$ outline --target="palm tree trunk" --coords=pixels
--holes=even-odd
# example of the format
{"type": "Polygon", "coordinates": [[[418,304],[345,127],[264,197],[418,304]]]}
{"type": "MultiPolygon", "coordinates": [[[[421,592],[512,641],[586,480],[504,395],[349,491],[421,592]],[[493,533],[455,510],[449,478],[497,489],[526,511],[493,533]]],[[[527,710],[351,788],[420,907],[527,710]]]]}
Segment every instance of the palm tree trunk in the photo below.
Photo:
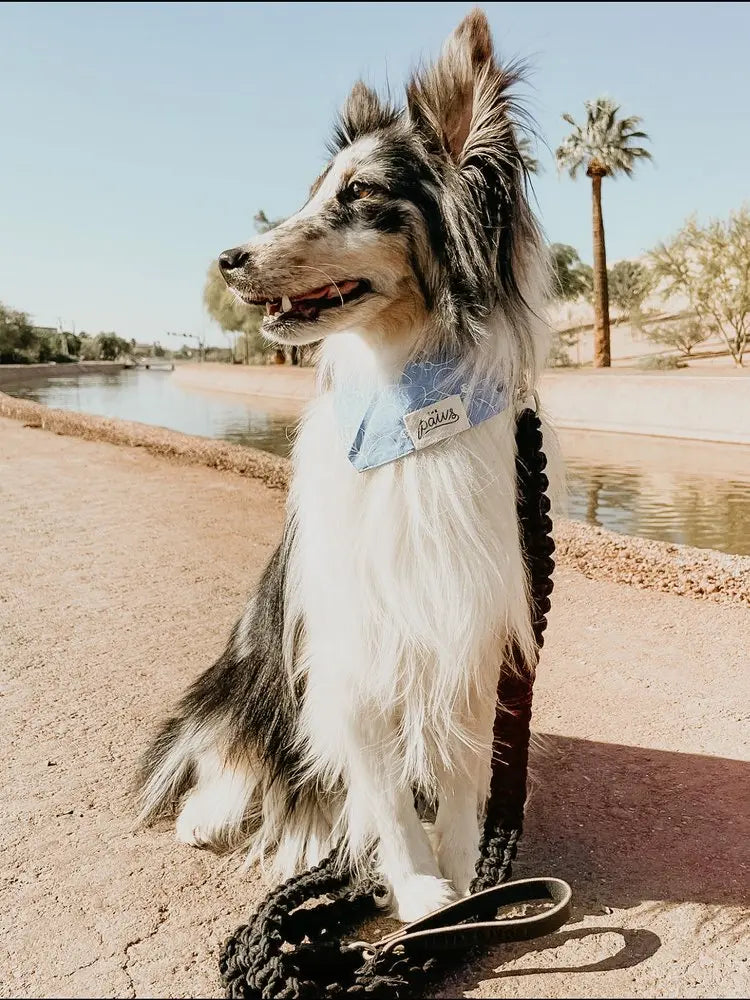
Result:
{"type": "Polygon", "coordinates": [[[610,347],[610,328],[605,238],[601,204],[601,190],[602,176],[597,170],[590,173],[592,184],[593,246],[594,340],[594,367],[611,367],[610,347]]]}

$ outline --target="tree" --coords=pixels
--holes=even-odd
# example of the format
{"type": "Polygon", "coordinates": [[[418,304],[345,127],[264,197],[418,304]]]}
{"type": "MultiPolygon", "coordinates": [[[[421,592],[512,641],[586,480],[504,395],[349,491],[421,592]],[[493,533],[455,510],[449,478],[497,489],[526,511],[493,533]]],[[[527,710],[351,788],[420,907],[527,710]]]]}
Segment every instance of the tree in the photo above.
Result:
{"type": "Polygon", "coordinates": [[[533,175],[538,175],[541,171],[541,166],[536,154],[536,149],[532,142],[531,137],[525,133],[519,133],[516,138],[517,147],[528,174],[533,175]]]}
{"type": "Polygon", "coordinates": [[[282,218],[270,220],[263,209],[260,209],[254,217],[254,222],[255,228],[258,233],[263,234],[280,225],[286,219],[282,218]]]}
{"type": "Polygon", "coordinates": [[[31,353],[38,349],[39,341],[38,334],[32,326],[26,313],[11,309],[0,303],[0,363],[28,363],[31,353]]]}
{"type": "Polygon", "coordinates": [[[663,295],[682,294],[687,298],[702,327],[710,334],[721,335],[736,365],[742,368],[744,352],[750,339],[750,208],[744,207],[731,215],[727,221],[714,220],[701,227],[693,217],[669,243],[659,245],[651,254],[655,276],[664,282],[662,289],[663,295]]]}
{"type": "Polygon", "coordinates": [[[694,315],[679,318],[670,322],[658,325],[646,331],[647,338],[653,342],[678,350],[685,356],[690,356],[693,348],[707,339],[709,332],[694,315]]]}
{"type": "Polygon", "coordinates": [[[112,332],[107,333],[100,333],[96,339],[97,341],[99,357],[103,360],[114,361],[119,357],[130,353],[130,343],[112,332]]]}
{"type": "Polygon", "coordinates": [[[52,361],[55,353],[53,345],[48,336],[42,336],[39,340],[37,352],[37,359],[39,363],[46,363],[52,361]]]}
{"type": "Polygon", "coordinates": [[[66,336],[68,354],[72,357],[77,357],[81,354],[82,340],[81,336],[74,333],[68,333],[66,336]]]}
{"type": "Polygon", "coordinates": [[[623,260],[615,264],[608,272],[608,285],[610,298],[614,305],[630,318],[632,324],[639,327],[642,316],[642,304],[654,286],[654,278],[650,269],[638,261],[623,260]]]}
{"type": "Polygon", "coordinates": [[[552,297],[557,300],[574,301],[590,293],[593,281],[593,273],[591,268],[582,262],[576,249],[569,245],[555,243],[550,246],[549,250],[552,272],[552,297]]]}
{"type": "Polygon", "coordinates": [[[90,361],[99,359],[100,355],[98,339],[96,337],[83,333],[81,335],[81,343],[79,355],[82,360],[90,361]]]}
{"type": "Polygon", "coordinates": [[[642,119],[636,116],[620,118],[618,105],[608,97],[584,102],[587,120],[579,125],[569,113],[561,116],[574,129],[555,152],[559,169],[567,169],[573,179],[583,166],[592,183],[592,207],[593,225],[594,360],[594,367],[609,367],[611,363],[608,295],[605,238],[601,202],[601,184],[603,178],[621,173],[631,176],[636,160],[650,158],[650,152],[641,146],[633,145],[634,140],[648,139],[646,133],[638,129],[642,119]]]}
{"type": "Polygon", "coordinates": [[[574,363],[569,353],[569,349],[577,345],[580,333],[576,330],[563,330],[553,329],[552,336],[546,364],[550,367],[571,367],[574,363]]]}

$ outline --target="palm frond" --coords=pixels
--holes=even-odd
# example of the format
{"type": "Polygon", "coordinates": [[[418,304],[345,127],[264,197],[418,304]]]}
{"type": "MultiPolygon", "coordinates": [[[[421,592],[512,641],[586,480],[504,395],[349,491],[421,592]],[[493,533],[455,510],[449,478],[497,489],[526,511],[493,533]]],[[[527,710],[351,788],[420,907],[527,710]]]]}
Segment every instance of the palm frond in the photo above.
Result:
{"type": "Polygon", "coordinates": [[[565,138],[555,153],[558,169],[567,169],[571,177],[575,177],[581,167],[595,161],[610,175],[621,173],[631,177],[635,161],[639,159],[651,159],[651,153],[642,146],[632,146],[633,140],[649,140],[648,134],[640,129],[642,118],[636,115],[619,118],[620,106],[609,97],[601,97],[584,102],[586,117],[581,125],[568,112],[562,115],[564,121],[572,127],[571,133],[565,138]]]}
{"type": "Polygon", "coordinates": [[[536,175],[540,173],[542,168],[537,155],[536,144],[532,140],[529,133],[517,133],[517,146],[526,170],[529,175],[536,175]]]}
{"type": "Polygon", "coordinates": [[[629,131],[629,130],[637,128],[641,123],[643,119],[639,116],[631,116],[626,118],[620,119],[620,126],[621,130],[629,131]]]}

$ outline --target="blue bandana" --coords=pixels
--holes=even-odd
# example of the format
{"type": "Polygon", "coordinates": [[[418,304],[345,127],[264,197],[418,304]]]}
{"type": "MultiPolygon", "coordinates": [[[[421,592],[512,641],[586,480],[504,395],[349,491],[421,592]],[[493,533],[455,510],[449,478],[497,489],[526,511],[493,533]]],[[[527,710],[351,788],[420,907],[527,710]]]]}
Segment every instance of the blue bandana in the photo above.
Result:
{"type": "Polygon", "coordinates": [[[466,376],[457,371],[458,361],[436,361],[410,362],[405,368],[398,382],[388,385],[374,393],[369,399],[357,390],[334,389],[334,404],[337,417],[352,465],[360,472],[386,464],[451,437],[476,425],[503,411],[508,405],[508,388],[487,378],[471,380],[471,393],[466,376]]]}

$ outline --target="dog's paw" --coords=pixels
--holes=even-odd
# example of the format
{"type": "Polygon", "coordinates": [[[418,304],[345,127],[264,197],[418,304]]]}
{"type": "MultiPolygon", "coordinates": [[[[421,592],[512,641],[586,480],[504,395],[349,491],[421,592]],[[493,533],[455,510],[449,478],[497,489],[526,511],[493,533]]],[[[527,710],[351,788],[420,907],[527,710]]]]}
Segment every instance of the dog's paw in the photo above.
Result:
{"type": "Polygon", "coordinates": [[[415,875],[405,880],[394,892],[394,906],[395,914],[399,920],[408,923],[419,919],[431,912],[449,904],[459,898],[449,882],[441,878],[429,875],[415,875]]]}
{"type": "Polygon", "coordinates": [[[176,821],[176,838],[178,842],[198,848],[215,848],[221,840],[221,830],[217,828],[215,820],[210,814],[204,796],[197,792],[193,792],[184,801],[176,821]]]}
{"type": "Polygon", "coordinates": [[[437,858],[440,871],[444,878],[452,883],[459,897],[463,897],[469,894],[469,887],[475,875],[475,869],[478,853],[476,847],[472,844],[471,848],[464,844],[455,844],[443,840],[437,852],[437,858]]]}

